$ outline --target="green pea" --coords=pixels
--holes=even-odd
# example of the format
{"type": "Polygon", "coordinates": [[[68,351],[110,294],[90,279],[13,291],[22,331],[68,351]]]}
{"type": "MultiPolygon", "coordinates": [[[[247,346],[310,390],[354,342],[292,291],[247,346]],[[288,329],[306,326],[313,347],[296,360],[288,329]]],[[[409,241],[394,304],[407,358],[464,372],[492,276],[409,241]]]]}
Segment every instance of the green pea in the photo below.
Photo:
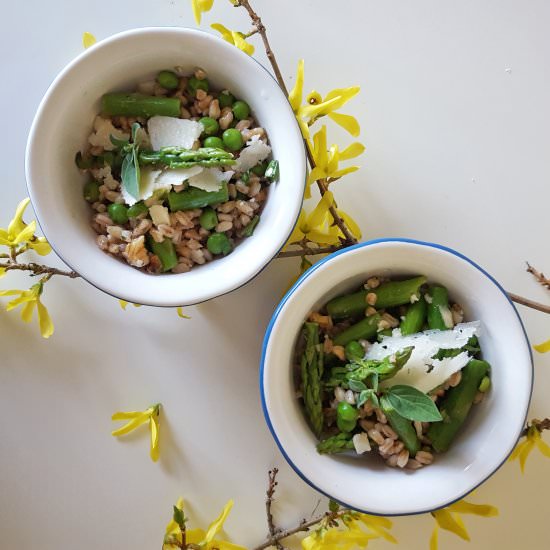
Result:
{"type": "Polygon", "coordinates": [[[217,225],[218,221],[217,215],[215,211],[211,208],[205,208],[200,216],[199,220],[201,227],[207,230],[211,230],[217,225]]]}
{"type": "Polygon", "coordinates": [[[148,212],[148,209],[143,202],[139,202],[135,204],[128,208],[127,215],[129,218],[133,218],[138,217],[138,216],[148,212]]]}
{"type": "Polygon", "coordinates": [[[480,392],[484,393],[488,391],[491,385],[491,379],[487,376],[485,376],[481,381],[479,386],[478,389],[480,392]]]}
{"type": "Polygon", "coordinates": [[[205,147],[213,148],[224,149],[224,144],[221,138],[213,136],[209,137],[208,137],[204,140],[203,145],[205,147]]]}
{"type": "Polygon", "coordinates": [[[356,409],[350,404],[345,401],[340,401],[337,406],[337,418],[338,418],[344,421],[353,421],[357,419],[358,413],[356,409]]]}
{"type": "Polygon", "coordinates": [[[215,233],[210,235],[207,241],[207,249],[213,254],[217,255],[221,254],[226,255],[230,253],[232,249],[232,245],[227,236],[223,233],[215,233]]]}
{"type": "Polygon", "coordinates": [[[208,92],[209,88],[209,83],[207,79],[200,80],[193,76],[188,81],[188,89],[191,93],[195,94],[197,90],[201,89],[208,92]]]}
{"type": "Polygon", "coordinates": [[[164,71],[159,72],[156,79],[159,85],[164,88],[170,90],[176,89],[179,84],[179,78],[174,72],[166,70],[162,70],[164,71]]]}
{"type": "Polygon", "coordinates": [[[90,169],[93,165],[93,160],[91,157],[87,156],[88,157],[83,157],[82,153],[78,151],[75,157],[75,162],[78,168],[82,170],[90,169]]]}
{"type": "Polygon", "coordinates": [[[203,125],[204,129],[204,134],[208,136],[212,136],[219,131],[219,126],[218,122],[214,119],[210,117],[203,117],[198,121],[203,125]]]}
{"type": "Polygon", "coordinates": [[[222,109],[226,107],[230,107],[234,104],[235,100],[235,97],[228,91],[226,90],[221,92],[218,98],[220,108],[222,109]]]}
{"type": "Polygon", "coordinates": [[[99,183],[95,181],[89,181],[84,185],[83,194],[84,198],[89,202],[97,202],[99,199],[99,183]]]}
{"type": "Polygon", "coordinates": [[[224,131],[222,135],[222,139],[224,144],[226,148],[233,152],[237,151],[241,149],[243,145],[243,141],[242,137],[241,132],[235,129],[230,128],[224,131]]]}
{"type": "Polygon", "coordinates": [[[365,352],[363,347],[358,341],[354,340],[345,345],[345,355],[348,361],[361,360],[365,356],[365,352]]]}
{"type": "Polygon", "coordinates": [[[233,103],[232,109],[234,116],[237,120],[242,120],[248,118],[250,113],[250,109],[249,105],[245,102],[240,100],[233,103]]]}
{"type": "Polygon", "coordinates": [[[114,223],[122,225],[128,222],[128,209],[124,204],[113,203],[108,206],[108,213],[110,217],[114,223]]]}
{"type": "Polygon", "coordinates": [[[354,430],[356,426],[357,422],[356,420],[348,421],[343,420],[338,417],[337,418],[337,425],[339,429],[343,432],[350,432],[354,430]]]}
{"type": "Polygon", "coordinates": [[[269,162],[265,161],[259,164],[258,164],[251,169],[252,173],[260,177],[264,175],[269,162]]]}

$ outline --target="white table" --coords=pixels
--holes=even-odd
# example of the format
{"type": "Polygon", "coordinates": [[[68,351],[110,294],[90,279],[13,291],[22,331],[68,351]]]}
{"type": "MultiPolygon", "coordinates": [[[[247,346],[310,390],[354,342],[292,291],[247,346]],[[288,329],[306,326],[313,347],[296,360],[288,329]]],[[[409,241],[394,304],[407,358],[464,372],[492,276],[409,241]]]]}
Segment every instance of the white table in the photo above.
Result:
{"type": "MultiPolygon", "coordinates": [[[[159,549],[172,506],[180,494],[186,497],[192,520],[203,525],[215,517],[228,497],[237,501],[226,527],[233,539],[249,546],[259,543],[266,532],[263,503],[267,470],[274,465],[281,468],[279,498],[275,511],[283,527],[309,515],[318,498],[287,466],[266,429],[260,409],[257,378],[261,338],[268,319],[297,265],[297,260],[277,260],[248,286],[220,299],[186,310],[193,320],[180,320],[174,311],[149,308],[121,310],[117,301],[81,281],[54,280],[44,295],[57,329],[50,341],[41,340],[36,325],[25,326],[15,313],[0,312],[1,365],[0,370],[0,549],[159,549]],[[156,465],[149,460],[147,435],[142,431],[120,441],[111,437],[113,411],[144,407],[159,400],[163,404],[161,461],[156,465]]],[[[460,249],[494,274],[507,289],[542,301],[550,298],[524,271],[524,259],[550,272],[548,209],[550,201],[550,76],[548,66],[550,5],[542,0],[526,3],[518,0],[443,2],[432,0],[401,1],[256,0],[284,73],[292,85],[298,54],[306,59],[306,91],[360,83],[363,93],[344,110],[358,116],[367,150],[361,171],[334,185],[341,205],[360,221],[366,238],[401,236],[433,240],[460,249]]],[[[2,60],[3,175],[0,226],[6,226],[18,201],[26,195],[23,164],[27,132],[40,98],[58,71],[81,51],[82,31],[91,31],[100,39],[127,28],[152,25],[194,25],[187,0],[31,1],[3,5],[2,60]]],[[[498,505],[501,516],[495,519],[465,518],[473,541],[470,548],[546,548],[548,462],[535,452],[522,478],[517,463],[507,464],[474,494],[471,500],[498,505]]],[[[426,549],[433,523],[429,516],[396,518],[394,532],[408,550],[426,549]]],[[[546,389],[550,380],[550,356],[535,355],[537,378],[530,417],[550,415],[546,389]]],[[[233,28],[247,29],[245,16],[222,0],[217,0],[214,11],[204,17],[205,25],[218,20],[233,28]]],[[[550,318],[523,308],[519,310],[534,343],[550,337],[550,318]]],[[[465,548],[464,543],[451,534],[440,534],[441,549],[465,548]]],[[[13,273],[0,282],[2,288],[28,284],[28,278],[13,273]]],[[[333,138],[344,144],[348,137],[332,130],[333,138]]],[[[388,543],[374,541],[373,549],[388,543]]]]}

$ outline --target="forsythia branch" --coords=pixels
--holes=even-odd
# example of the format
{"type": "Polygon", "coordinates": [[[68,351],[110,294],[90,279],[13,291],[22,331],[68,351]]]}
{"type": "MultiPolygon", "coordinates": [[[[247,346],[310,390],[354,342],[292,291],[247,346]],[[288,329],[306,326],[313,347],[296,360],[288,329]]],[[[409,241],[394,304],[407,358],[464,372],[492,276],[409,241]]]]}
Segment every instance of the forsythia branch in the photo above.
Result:
{"type": "Polygon", "coordinates": [[[0,269],[7,271],[19,270],[20,271],[31,271],[32,276],[47,275],[51,276],[56,275],[65,276],[71,278],[77,278],[81,276],[74,271],[67,271],[32,262],[28,263],[21,263],[11,260],[5,263],[0,263],[0,269]]]}

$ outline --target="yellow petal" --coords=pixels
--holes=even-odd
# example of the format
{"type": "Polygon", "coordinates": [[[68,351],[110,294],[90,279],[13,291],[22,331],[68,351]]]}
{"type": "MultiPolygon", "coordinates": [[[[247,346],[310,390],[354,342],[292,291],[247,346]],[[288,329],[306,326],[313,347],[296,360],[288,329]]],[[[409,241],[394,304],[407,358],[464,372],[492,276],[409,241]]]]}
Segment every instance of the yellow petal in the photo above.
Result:
{"type": "Polygon", "coordinates": [[[38,254],[42,256],[48,255],[52,250],[50,245],[44,237],[39,237],[29,242],[29,246],[38,254]]]}
{"type": "Polygon", "coordinates": [[[521,472],[524,473],[525,465],[527,459],[529,455],[532,451],[535,445],[535,441],[532,439],[528,439],[525,446],[522,449],[519,454],[519,459],[521,472]]]}
{"type": "Polygon", "coordinates": [[[303,118],[313,120],[321,116],[327,115],[329,113],[339,108],[342,104],[341,98],[337,97],[328,101],[324,101],[318,104],[307,104],[300,107],[297,114],[303,118]]]}
{"type": "Polygon", "coordinates": [[[510,462],[516,460],[519,456],[523,448],[523,447],[527,445],[527,440],[522,441],[522,442],[517,444],[513,451],[510,455],[509,459],[508,459],[510,462]]]}
{"type": "Polygon", "coordinates": [[[361,230],[359,226],[352,217],[342,210],[336,210],[345,223],[351,232],[357,239],[361,239],[362,235],[361,230]]]}
{"type": "Polygon", "coordinates": [[[0,290],[0,297],[3,296],[10,296],[15,295],[22,294],[26,291],[21,290],[17,290],[13,289],[15,290],[0,290]]]}
{"type": "Polygon", "coordinates": [[[94,35],[88,32],[84,32],[82,38],[82,43],[84,48],[86,49],[95,44],[96,43],[96,39],[94,35]]]}
{"type": "Polygon", "coordinates": [[[223,550],[247,550],[247,548],[227,541],[221,540],[214,540],[209,546],[209,550],[216,550],[214,549],[223,550]]]}
{"type": "Polygon", "coordinates": [[[297,112],[301,105],[303,93],[304,73],[304,61],[302,58],[298,63],[295,85],[289,94],[289,101],[294,112],[297,112]]]}
{"type": "Polygon", "coordinates": [[[6,268],[2,267],[0,267],[0,278],[1,278],[5,275],[7,271],[6,268]]]}
{"type": "Polygon", "coordinates": [[[192,0],[192,7],[195,19],[197,24],[200,24],[201,20],[201,16],[203,12],[211,11],[210,10],[212,7],[214,0],[192,0]]]}
{"type": "Polygon", "coordinates": [[[429,550],[438,550],[438,528],[437,524],[434,528],[434,529],[430,538],[429,546],[429,550]]]}
{"type": "Polygon", "coordinates": [[[120,307],[125,311],[128,304],[128,302],[124,300],[122,300],[120,299],[119,301],[120,307]]]}
{"type": "Polygon", "coordinates": [[[228,42],[232,44],[234,44],[232,33],[229,29],[220,23],[215,23],[210,25],[212,29],[213,29],[220,33],[222,38],[228,42]]]}
{"type": "Polygon", "coordinates": [[[21,317],[23,321],[27,323],[31,322],[34,309],[37,305],[37,301],[31,301],[26,303],[23,307],[21,311],[21,317]]]}
{"type": "Polygon", "coordinates": [[[463,526],[459,523],[456,520],[453,516],[446,508],[432,512],[432,514],[436,520],[437,524],[443,529],[452,532],[460,537],[465,540],[470,540],[467,532],[463,526]]]}
{"type": "Polygon", "coordinates": [[[158,414],[153,414],[151,417],[150,422],[151,440],[150,455],[153,462],[157,462],[159,457],[159,433],[160,427],[158,418],[158,414]]]}
{"type": "Polygon", "coordinates": [[[359,136],[360,132],[360,126],[356,118],[350,115],[343,114],[339,113],[332,112],[327,114],[329,118],[330,118],[337,124],[346,130],[350,134],[355,137],[359,136]]]}
{"type": "Polygon", "coordinates": [[[178,307],[176,308],[177,312],[177,315],[181,318],[187,319],[191,319],[191,317],[184,314],[183,311],[183,307],[178,307]]]}
{"type": "Polygon", "coordinates": [[[315,229],[311,231],[307,234],[309,240],[315,243],[322,245],[332,245],[339,244],[340,240],[337,234],[338,229],[337,227],[335,232],[332,228],[328,232],[315,229]]]}
{"type": "Polygon", "coordinates": [[[324,124],[319,131],[315,134],[313,139],[314,147],[314,158],[316,165],[322,168],[327,169],[328,162],[327,143],[326,130],[327,130],[324,124]]]}
{"type": "Polygon", "coordinates": [[[129,411],[125,412],[117,412],[113,414],[111,418],[113,421],[126,420],[132,419],[137,417],[143,414],[143,411],[129,411]]]}
{"type": "Polygon", "coordinates": [[[337,145],[333,144],[330,148],[328,155],[328,159],[326,171],[330,175],[336,171],[337,171],[340,156],[339,153],[339,149],[337,145]]]}
{"type": "Polygon", "coordinates": [[[233,505],[233,500],[229,500],[216,520],[210,524],[207,531],[205,535],[202,543],[208,543],[212,541],[216,535],[223,527],[223,525],[227,517],[230,512],[233,505]]]}
{"type": "Polygon", "coordinates": [[[12,241],[13,244],[18,244],[29,241],[33,237],[36,230],[36,221],[33,221],[29,224],[19,233],[15,237],[12,241]]]}
{"type": "Polygon", "coordinates": [[[338,108],[342,106],[350,100],[361,91],[359,86],[352,86],[352,87],[332,89],[325,97],[324,100],[325,101],[331,100],[336,98],[340,100],[341,102],[338,108]]]}
{"type": "Polygon", "coordinates": [[[550,339],[540,344],[536,345],[533,346],[536,351],[540,353],[543,353],[550,352],[550,339]]]}
{"type": "Polygon", "coordinates": [[[26,225],[22,220],[23,215],[27,207],[30,202],[30,198],[24,198],[18,205],[14,217],[10,223],[8,227],[8,234],[10,237],[14,237],[18,234],[25,229],[26,225]]]}
{"type": "Polygon", "coordinates": [[[346,175],[353,172],[357,171],[359,168],[358,166],[350,166],[332,173],[328,175],[333,179],[337,179],[346,175]]]}
{"type": "Polygon", "coordinates": [[[326,178],[327,174],[325,173],[324,169],[318,166],[317,166],[312,170],[309,172],[306,184],[309,187],[314,182],[320,179],[322,179],[326,178]]]}
{"type": "Polygon", "coordinates": [[[201,544],[205,537],[205,531],[202,529],[195,529],[191,530],[186,530],[186,542],[189,544],[201,544]]]}
{"type": "Polygon", "coordinates": [[[6,311],[10,311],[15,308],[24,303],[36,301],[37,296],[32,293],[28,291],[24,291],[19,297],[9,302],[6,306],[6,311]]]}
{"type": "Polygon", "coordinates": [[[237,32],[232,32],[232,34],[235,46],[244,52],[249,55],[253,54],[255,50],[254,46],[246,41],[244,37],[243,33],[237,32]]]}
{"type": "Polygon", "coordinates": [[[461,501],[456,502],[449,506],[449,510],[459,513],[476,515],[484,517],[493,517],[498,515],[499,513],[497,508],[493,506],[489,505],[481,505],[468,502],[464,500],[459,500],[461,501]]]}
{"type": "Polygon", "coordinates": [[[340,152],[340,160],[342,161],[349,160],[356,157],[361,155],[365,150],[365,146],[358,142],[354,142],[340,152]]]}
{"type": "Polygon", "coordinates": [[[135,418],[120,428],[111,432],[114,437],[119,436],[127,434],[148,421],[150,417],[150,413],[146,411],[139,416],[135,418]]]}
{"type": "Polygon", "coordinates": [[[327,191],[320,200],[312,212],[308,216],[305,224],[308,229],[311,230],[321,225],[324,221],[329,210],[329,208],[333,205],[334,201],[333,193],[331,191],[327,191]]]}
{"type": "Polygon", "coordinates": [[[390,534],[386,530],[391,528],[393,525],[392,521],[387,518],[379,516],[373,516],[366,514],[360,514],[359,518],[361,522],[378,535],[386,540],[395,544],[397,544],[397,539],[390,534]]]}
{"type": "Polygon", "coordinates": [[[541,453],[545,456],[550,458],[550,446],[544,441],[540,438],[536,442],[537,447],[541,453]]]}
{"type": "Polygon", "coordinates": [[[40,329],[41,334],[43,338],[49,338],[54,332],[54,325],[52,320],[47,309],[40,300],[37,300],[37,310],[40,329]]]}

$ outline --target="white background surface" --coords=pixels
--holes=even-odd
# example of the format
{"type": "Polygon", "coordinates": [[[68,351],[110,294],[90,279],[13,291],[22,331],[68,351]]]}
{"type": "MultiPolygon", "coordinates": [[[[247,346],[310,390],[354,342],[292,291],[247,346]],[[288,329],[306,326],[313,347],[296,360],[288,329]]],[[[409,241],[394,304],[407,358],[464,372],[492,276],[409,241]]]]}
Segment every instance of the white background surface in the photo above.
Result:
{"type": "MultiPolygon", "coordinates": [[[[318,497],[287,468],[266,428],[260,411],[257,376],[261,337],[273,309],[298,264],[292,260],[278,260],[243,290],[187,311],[193,320],[180,320],[172,310],[120,309],[116,301],[80,281],[56,280],[49,284],[44,297],[56,324],[56,334],[48,341],[41,340],[36,326],[24,326],[14,313],[0,313],[1,364],[0,369],[0,549],[159,549],[173,501],[181,494],[188,500],[192,519],[205,525],[231,496],[237,501],[226,530],[234,539],[250,547],[262,541],[265,531],[263,500],[267,468],[281,467],[279,502],[275,510],[282,526],[309,515],[318,497]],[[145,431],[117,441],[110,436],[113,411],[143,408],[159,400],[163,405],[160,463],[150,462],[145,431]]],[[[455,247],[485,267],[510,290],[544,301],[550,298],[524,271],[524,259],[550,272],[548,205],[550,201],[550,76],[548,67],[550,6],[545,1],[400,1],[256,0],[286,78],[293,78],[298,54],[306,59],[306,90],[360,84],[363,93],[345,110],[358,116],[367,150],[361,171],[336,184],[340,204],[360,221],[365,237],[402,236],[431,240],[455,247]]],[[[4,29],[0,36],[3,76],[2,192],[0,225],[6,226],[18,201],[26,194],[23,165],[26,135],[39,100],[56,73],[81,51],[81,32],[91,31],[100,39],[121,30],[146,25],[194,25],[188,1],[108,0],[31,2],[3,5],[4,29]]],[[[534,452],[522,478],[517,464],[507,464],[470,498],[499,506],[501,515],[495,519],[465,518],[473,541],[468,548],[547,548],[545,503],[550,463],[534,452]]],[[[425,516],[396,519],[394,532],[407,550],[426,549],[434,521],[425,516]]],[[[537,356],[532,417],[550,415],[546,394],[550,357],[537,356]]],[[[204,17],[205,24],[220,20],[230,27],[247,30],[246,17],[224,1],[217,0],[214,11],[204,17]]],[[[534,343],[550,337],[550,318],[521,308],[522,317],[534,343]]],[[[466,544],[450,534],[440,535],[441,548],[460,549],[466,544]]],[[[2,288],[30,285],[25,277],[11,274],[0,282],[2,288]]],[[[344,144],[348,138],[336,131],[330,134],[344,144]]],[[[377,540],[370,545],[379,549],[388,544],[377,540]]]]}

